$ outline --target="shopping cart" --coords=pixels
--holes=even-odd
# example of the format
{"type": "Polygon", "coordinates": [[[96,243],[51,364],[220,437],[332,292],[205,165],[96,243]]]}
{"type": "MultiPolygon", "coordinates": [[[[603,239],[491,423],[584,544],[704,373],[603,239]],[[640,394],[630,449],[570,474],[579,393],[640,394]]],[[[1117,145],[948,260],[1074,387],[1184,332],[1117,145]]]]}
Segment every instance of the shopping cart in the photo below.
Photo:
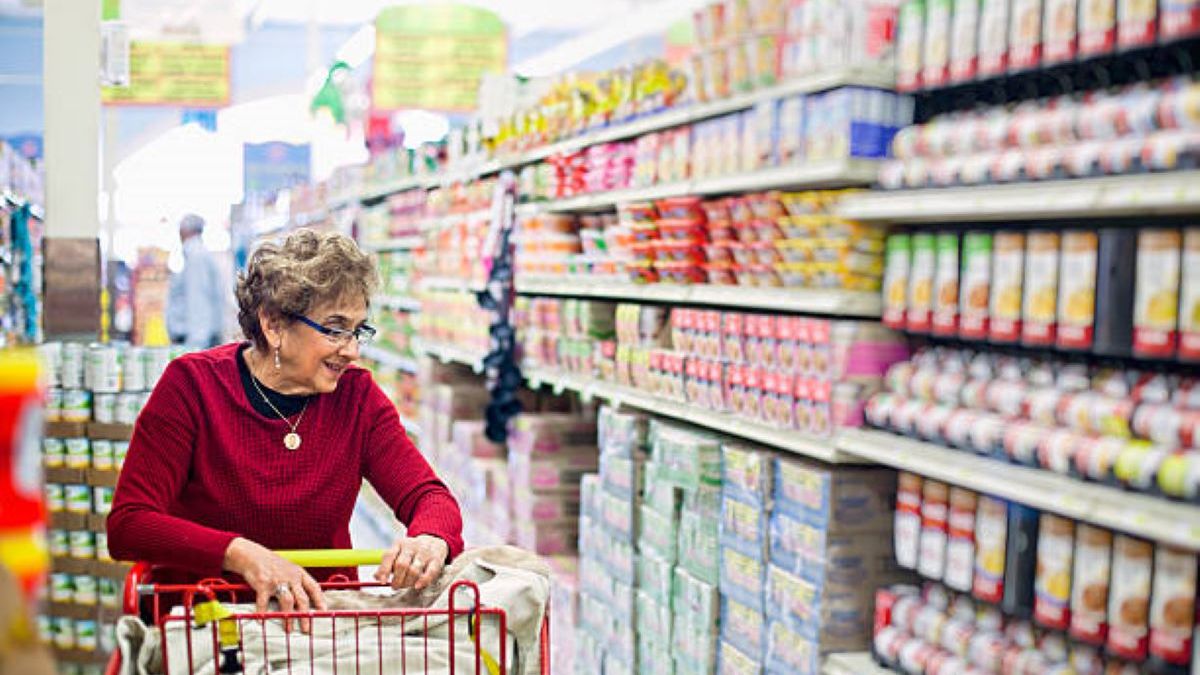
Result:
{"type": "MultiPolygon", "coordinates": [[[[275,612],[231,611],[223,603],[254,603],[255,593],[250,587],[215,578],[187,585],[154,583],[154,567],[139,562],[128,572],[124,588],[123,612],[140,617],[159,628],[163,672],[195,672],[201,668],[222,673],[240,673],[248,658],[261,657],[256,666],[272,663],[272,672],[293,672],[294,658],[299,660],[298,672],[363,673],[448,673],[452,675],[508,675],[509,662],[506,613],[501,608],[481,606],[479,587],[471,581],[457,581],[450,587],[448,607],[440,609],[389,609],[275,612]],[[285,654],[272,653],[267,638],[248,648],[245,639],[247,625],[266,636],[268,621],[291,620],[294,629],[301,618],[314,622],[308,634],[296,630],[284,633],[285,654]],[[354,626],[353,655],[344,654],[347,646],[339,644],[337,626],[354,626]],[[494,641],[489,641],[481,628],[489,619],[497,629],[494,641]],[[430,640],[431,625],[445,627],[445,639],[430,640]],[[168,633],[185,635],[184,644],[169,647],[168,633]],[[317,636],[317,624],[326,619],[329,635],[317,636]],[[466,647],[466,660],[475,662],[473,670],[461,667],[466,647]],[[314,642],[328,636],[328,648],[320,649],[314,642]],[[181,662],[187,662],[187,671],[179,671],[181,662]],[[423,665],[414,668],[409,664],[414,661],[423,665]]],[[[349,567],[380,564],[383,550],[310,550],[276,552],[282,557],[306,568],[349,567]]],[[[547,610],[540,629],[538,652],[541,675],[550,674],[549,614],[547,610]]],[[[350,581],[339,575],[319,585],[326,591],[386,588],[388,584],[350,581]]],[[[119,675],[122,665],[120,651],[115,652],[107,666],[105,675],[119,675]]]]}

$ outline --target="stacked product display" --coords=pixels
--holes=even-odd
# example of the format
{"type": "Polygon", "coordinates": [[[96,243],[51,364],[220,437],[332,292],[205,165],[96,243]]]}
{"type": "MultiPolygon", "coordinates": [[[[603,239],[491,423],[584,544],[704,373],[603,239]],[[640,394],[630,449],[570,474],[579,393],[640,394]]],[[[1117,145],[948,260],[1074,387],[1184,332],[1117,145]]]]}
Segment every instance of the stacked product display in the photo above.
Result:
{"type": "Polygon", "coordinates": [[[908,474],[901,474],[895,520],[895,541],[897,561],[931,581],[921,593],[911,586],[882,589],[876,599],[874,652],[882,661],[907,673],[1185,673],[1192,660],[1193,632],[1196,625],[1197,553],[1155,543],[908,474]]]}
{"type": "Polygon", "coordinates": [[[53,647],[67,672],[98,673],[116,647],[116,627],[127,566],[114,562],[108,552],[105,522],[138,413],[174,354],[169,348],[143,348],[120,345],[87,345],[75,342],[52,342],[38,347],[49,376],[42,455],[45,479],[45,502],[50,516],[47,543],[52,562],[44,612],[38,619],[42,640],[53,647]]]}

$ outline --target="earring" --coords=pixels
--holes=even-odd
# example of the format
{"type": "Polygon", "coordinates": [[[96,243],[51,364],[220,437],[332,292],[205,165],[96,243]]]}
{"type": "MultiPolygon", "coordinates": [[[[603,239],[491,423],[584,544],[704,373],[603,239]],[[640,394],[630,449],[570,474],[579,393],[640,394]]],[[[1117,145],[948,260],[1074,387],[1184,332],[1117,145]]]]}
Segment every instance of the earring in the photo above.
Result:
{"type": "Polygon", "coordinates": [[[281,369],[280,350],[277,346],[274,353],[274,366],[276,370],[281,369]]]}

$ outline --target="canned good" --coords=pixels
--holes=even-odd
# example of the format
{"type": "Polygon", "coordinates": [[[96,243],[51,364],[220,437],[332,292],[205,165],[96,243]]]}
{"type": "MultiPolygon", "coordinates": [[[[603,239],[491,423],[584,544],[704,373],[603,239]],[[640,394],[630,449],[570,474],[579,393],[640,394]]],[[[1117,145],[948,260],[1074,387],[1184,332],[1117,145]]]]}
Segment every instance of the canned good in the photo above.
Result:
{"type": "Polygon", "coordinates": [[[93,402],[93,417],[96,422],[107,424],[111,424],[116,421],[117,399],[117,395],[110,393],[96,393],[93,402]]]}
{"type": "Polygon", "coordinates": [[[120,584],[116,581],[112,579],[103,577],[98,579],[98,597],[100,605],[107,608],[115,608],[120,606],[121,602],[121,591],[120,584]]]}
{"type": "MultiPolygon", "coordinates": [[[[52,620],[51,631],[54,645],[62,649],[71,649],[75,647],[74,624],[72,619],[60,617],[54,617],[52,620]]],[[[60,670],[60,673],[66,671],[60,670]]]]}
{"type": "Polygon", "coordinates": [[[47,375],[47,386],[54,388],[61,387],[62,342],[47,342],[37,346],[37,352],[43,364],[43,370],[47,375]]]}
{"type": "Polygon", "coordinates": [[[145,371],[144,378],[144,388],[147,390],[152,390],[158,382],[172,358],[170,347],[152,347],[145,349],[144,356],[145,371]]]}
{"type": "Polygon", "coordinates": [[[122,367],[122,387],[125,392],[139,392],[146,389],[146,351],[143,347],[128,347],[125,352],[122,367]]]}
{"type": "Polygon", "coordinates": [[[93,509],[95,513],[102,515],[106,515],[111,511],[115,489],[108,487],[95,487],[92,489],[93,501],[93,509]]]}
{"type": "Polygon", "coordinates": [[[92,468],[99,470],[113,470],[113,442],[108,440],[98,439],[91,442],[91,446],[92,468]]]}
{"type": "Polygon", "coordinates": [[[81,389],[68,389],[64,391],[60,420],[66,422],[86,422],[92,419],[92,405],[91,392],[81,389]]]}
{"type": "Polygon", "coordinates": [[[136,421],[138,415],[143,406],[144,394],[140,392],[125,392],[116,397],[116,404],[115,421],[120,424],[133,425],[136,421]]]}
{"type": "Polygon", "coordinates": [[[51,556],[58,557],[62,557],[68,555],[69,551],[69,543],[68,534],[65,530],[57,529],[52,529],[47,532],[47,540],[48,550],[51,556]]]}
{"type": "Polygon", "coordinates": [[[113,441],[113,465],[118,470],[122,468],[129,448],[129,441],[113,441]]]}
{"type": "Polygon", "coordinates": [[[106,562],[112,562],[113,560],[108,548],[107,535],[105,532],[98,532],[95,537],[96,541],[96,556],[98,560],[106,562]]]}
{"type": "Polygon", "coordinates": [[[89,388],[96,393],[117,393],[121,392],[122,353],[120,349],[112,345],[92,345],[88,348],[85,376],[89,388]]]}
{"type": "Polygon", "coordinates": [[[115,623],[107,622],[101,624],[99,628],[99,642],[100,650],[105,653],[114,653],[118,647],[116,629],[115,623]]]}
{"type": "Polygon", "coordinates": [[[62,485],[58,484],[47,483],[44,489],[45,501],[47,510],[51,512],[61,512],[64,508],[64,489],[62,485]]]}
{"type": "Polygon", "coordinates": [[[82,389],[84,385],[84,346],[77,342],[68,342],[63,344],[61,352],[61,361],[60,384],[63,389],[82,389]]]}
{"type": "Polygon", "coordinates": [[[47,390],[45,405],[44,416],[46,421],[51,422],[61,421],[64,398],[64,393],[63,389],[55,387],[47,390]]]}
{"type": "Polygon", "coordinates": [[[53,573],[49,575],[50,600],[54,602],[69,602],[73,594],[73,581],[71,575],[60,573],[53,573]]]}
{"type": "Polygon", "coordinates": [[[40,642],[44,645],[49,645],[53,644],[53,626],[51,617],[44,615],[39,615],[37,618],[38,634],[40,642]]]}
{"type": "Polygon", "coordinates": [[[98,588],[96,578],[86,575],[76,575],[73,579],[74,588],[73,599],[76,604],[88,606],[95,606],[98,602],[98,588]]]}
{"type": "Polygon", "coordinates": [[[94,532],[83,530],[81,531],[72,531],[68,534],[69,548],[70,557],[85,559],[92,559],[96,557],[96,542],[94,532]]]}
{"type": "Polygon", "coordinates": [[[87,514],[91,512],[91,488],[86,485],[67,485],[64,489],[64,504],[67,512],[74,513],[87,514]]]}
{"type": "Polygon", "coordinates": [[[42,443],[43,453],[43,463],[45,467],[52,468],[63,467],[65,460],[65,454],[66,450],[64,440],[57,438],[45,438],[42,443]]]}
{"type": "Polygon", "coordinates": [[[96,651],[98,644],[98,626],[96,620],[79,620],[75,622],[75,638],[76,648],[83,651],[96,651]]]}
{"type": "Polygon", "coordinates": [[[71,438],[65,440],[65,464],[68,468],[77,469],[83,469],[89,467],[91,463],[91,447],[89,439],[85,438],[71,438]]]}

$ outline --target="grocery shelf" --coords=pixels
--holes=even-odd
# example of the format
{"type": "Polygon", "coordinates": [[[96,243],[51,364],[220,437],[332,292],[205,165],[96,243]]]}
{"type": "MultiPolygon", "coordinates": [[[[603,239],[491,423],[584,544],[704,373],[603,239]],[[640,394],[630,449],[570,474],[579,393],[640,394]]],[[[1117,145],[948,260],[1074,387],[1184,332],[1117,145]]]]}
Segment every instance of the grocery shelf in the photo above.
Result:
{"type": "Polygon", "coordinates": [[[413,176],[370,188],[359,195],[359,202],[370,202],[382,200],[392,194],[418,188],[423,188],[429,186],[432,178],[425,176],[413,176]]]}
{"type": "Polygon", "coordinates": [[[879,160],[848,159],[824,160],[718,177],[693,179],[650,186],[590,194],[557,200],[531,203],[523,206],[523,213],[535,209],[545,212],[585,212],[611,209],[620,204],[690,195],[705,196],[780,189],[810,189],[858,186],[873,183],[878,175],[879,160]]]}
{"type": "Polygon", "coordinates": [[[848,652],[831,654],[826,657],[822,671],[823,675],[889,675],[895,672],[877,664],[867,652],[848,652]]]}
{"type": "Polygon", "coordinates": [[[360,348],[361,356],[376,361],[386,367],[414,374],[418,372],[418,365],[415,359],[403,356],[384,348],[374,345],[365,345],[360,348]]]}
{"type": "Polygon", "coordinates": [[[565,297],[600,298],[624,301],[642,301],[667,303],[681,305],[706,305],[760,310],[877,318],[881,315],[881,297],[879,293],[852,291],[809,289],[751,288],[740,286],[653,284],[638,284],[613,280],[559,276],[517,276],[517,290],[518,294],[565,297]]]}
{"type": "Polygon", "coordinates": [[[487,208],[464,213],[457,213],[428,218],[423,221],[420,228],[423,232],[436,231],[461,222],[473,222],[490,218],[492,212],[491,208],[487,208]]]}
{"type": "Polygon", "coordinates": [[[485,354],[478,353],[449,344],[441,344],[422,341],[416,345],[416,350],[445,364],[454,363],[467,366],[478,372],[482,372],[483,368],[482,364],[485,354]]]}
{"type": "Polygon", "coordinates": [[[794,431],[775,429],[764,424],[748,421],[733,415],[709,411],[699,407],[649,394],[630,387],[552,370],[526,367],[521,370],[533,389],[549,384],[555,392],[576,391],[585,401],[597,398],[609,401],[615,406],[622,404],[695,425],[830,463],[856,463],[856,459],[838,451],[834,439],[816,437],[794,431]]]}
{"type": "Polygon", "coordinates": [[[1087,482],[1039,469],[1009,464],[989,458],[880,431],[848,430],[838,435],[837,448],[841,452],[886,465],[1093,524],[1135,534],[1153,540],[1193,550],[1200,550],[1200,507],[1087,482]]]}
{"type": "Polygon", "coordinates": [[[375,298],[379,305],[383,307],[402,311],[413,312],[418,312],[421,308],[421,304],[418,299],[406,296],[398,295],[386,295],[375,298]]]}
{"type": "Polygon", "coordinates": [[[364,243],[364,247],[370,250],[381,251],[410,250],[418,247],[424,244],[424,238],[420,236],[408,236],[376,242],[369,241],[364,243]]]}
{"type": "Polygon", "coordinates": [[[423,291],[445,291],[463,293],[473,293],[482,289],[482,284],[473,284],[464,279],[453,277],[425,277],[419,281],[418,287],[423,291]]]}
{"type": "Polygon", "coordinates": [[[501,161],[497,168],[511,168],[559,154],[574,152],[595,144],[626,139],[748,109],[759,103],[798,94],[813,93],[844,86],[859,86],[889,88],[894,86],[894,73],[887,69],[875,67],[834,70],[795,78],[776,86],[735,95],[716,101],[685,106],[647,115],[633,121],[599,129],[576,137],[531,150],[501,161]]]}
{"type": "Polygon", "coordinates": [[[837,209],[839,215],[857,220],[905,223],[921,223],[989,221],[1036,220],[1078,217],[1107,217],[1188,214],[1200,213],[1200,171],[1181,171],[1147,174],[981,186],[867,192],[846,196],[837,209]]]}

